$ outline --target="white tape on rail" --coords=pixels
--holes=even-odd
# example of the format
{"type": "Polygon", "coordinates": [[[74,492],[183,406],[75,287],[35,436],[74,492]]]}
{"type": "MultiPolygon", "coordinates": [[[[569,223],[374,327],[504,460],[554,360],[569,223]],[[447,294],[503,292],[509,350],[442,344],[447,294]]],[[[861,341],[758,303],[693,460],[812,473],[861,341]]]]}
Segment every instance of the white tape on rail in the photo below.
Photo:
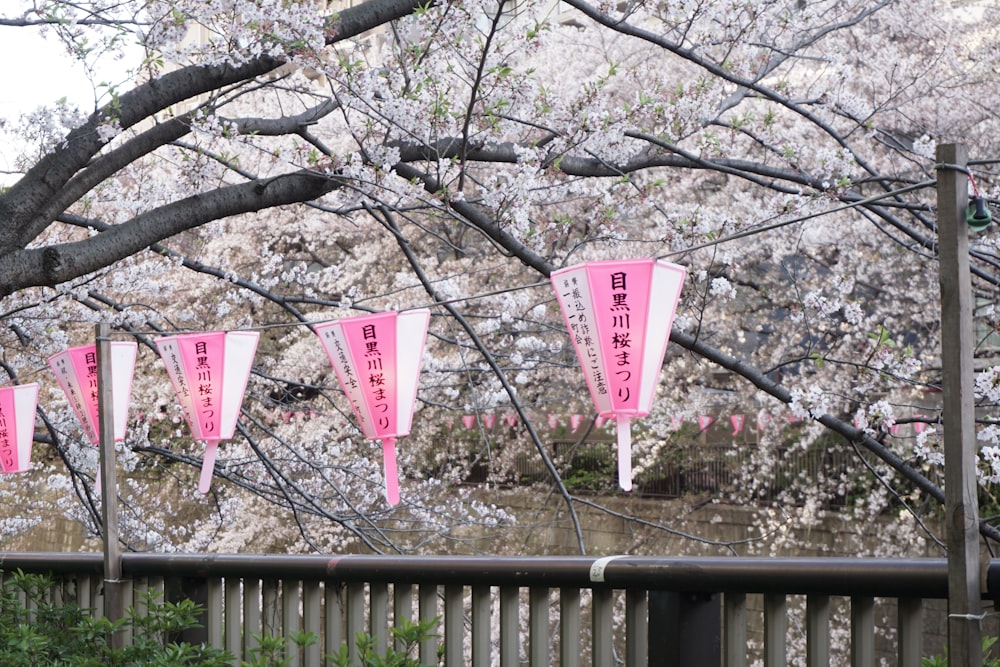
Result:
{"type": "Polygon", "coordinates": [[[594,561],[590,568],[590,581],[593,583],[602,583],[606,580],[604,578],[606,566],[613,560],[624,557],[624,555],[614,555],[600,558],[594,561]]]}

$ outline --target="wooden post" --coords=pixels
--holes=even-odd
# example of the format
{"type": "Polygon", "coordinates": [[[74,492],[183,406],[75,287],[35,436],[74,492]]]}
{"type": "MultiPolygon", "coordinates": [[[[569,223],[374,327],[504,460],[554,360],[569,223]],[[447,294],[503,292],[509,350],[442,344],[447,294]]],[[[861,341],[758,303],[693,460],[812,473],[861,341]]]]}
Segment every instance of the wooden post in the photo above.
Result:
{"type": "MultiPolygon", "coordinates": [[[[104,560],[104,590],[105,616],[113,622],[124,617],[122,594],[122,573],[118,526],[118,510],[112,382],[110,332],[109,323],[103,322],[96,325],[98,411],[99,431],[104,560]]],[[[120,646],[124,639],[120,632],[111,637],[112,646],[120,646]]]]}
{"type": "Polygon", "coordinates": [[[948,557],[949,610],[948,625],[948,653],[950,667],[982,667],[981,626],[982,613],[976,470],[976,441],[973,398],[974,386],[972,321],[973,303],[968,251],[968,229],[964,218],[968,204],[967,149],[964,145],[946,144],[937,147],[937,178],[939,268],[941,295],[942,380],[945,462],[945,505],[948,557]]]}

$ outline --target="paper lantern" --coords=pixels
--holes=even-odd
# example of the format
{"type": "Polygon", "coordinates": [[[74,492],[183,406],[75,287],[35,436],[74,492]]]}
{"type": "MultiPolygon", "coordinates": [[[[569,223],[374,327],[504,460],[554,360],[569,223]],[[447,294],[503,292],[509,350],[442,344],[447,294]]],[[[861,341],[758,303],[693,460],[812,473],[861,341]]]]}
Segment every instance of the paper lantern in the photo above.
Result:
{"type": "Polygon", "coordinates": [[[738,435],[742,430],[744,426],[745,420],[745,415],[741,414],[734,414],[730,416],[730,421],[733,427],[733,431],[731,435],[734,436],[738,435]]]}
{"type": "Polygon", "coordinates": [[[317,325],[315,329],[329,357],[341,385],[351,404],[365,437],[382,442],[384,475],[387,501],[394,506],[399,502],[398,474],[395,444],[396,438],[409,434],[430,313],[426,308],[398,313],[391,312],[351,317],[317,325]]]}
{"type": "MultiPolygon", "coordinates": [[[[92,344],[68,349],[49,358],[48,363],[79,421],[88,440],[95,446],[100,445],[100,430],[98,408],[97,347],[92,344]]],[[[114,341],[109,344],[111,363],[111,382],[114,424],[114,441],[123,441],[127,432],[128,413],[137,353],[137,343],[129,341],[114,341]]]]}
{"type": "Polygon", "coordinates": [[[198,486],[200,492],[207,493],[210,487],[219,442],[233,437],[259,338],[258,332],[210,332],[178,335],[157,340],[156,344],[194,439],[207,443],[198,486]]]}
{"type": "Polygon", "coordinates": [[[30,460],[34,433],[35,417],[39,387],[38,382],[29,384],[13,386],[0,389],[0,472],[7,473],[25,472],[30,468],[30,460]]]}
{"type": "Polygon", "coordinates": [[[630,419],[647,415],[650,411],[669,334],[686,273],[684,267],[652,259],[590,262],[556,271],[551,274],[551,281],[595,405],[601,417],[615,417],[618,445],[619,483],[623,490],[631,490],[631,450],[630,419]]]}

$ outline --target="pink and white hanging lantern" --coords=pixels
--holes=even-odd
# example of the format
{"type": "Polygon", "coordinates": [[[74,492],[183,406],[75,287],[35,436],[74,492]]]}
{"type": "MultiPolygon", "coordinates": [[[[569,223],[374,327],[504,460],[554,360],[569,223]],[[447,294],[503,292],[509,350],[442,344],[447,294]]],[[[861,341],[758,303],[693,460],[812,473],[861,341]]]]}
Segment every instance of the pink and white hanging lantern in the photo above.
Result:
{"type": "Polygon", "coordinates": [[[39,387],[38,383],[12,386],[0,389],[0,473],[14,473],[27,471],[30,467],[30,460],[34,433],[35,417],[39,387]]]}
{"type": "Polygon", "coordinates": [[[393,505],[399,503],[399,487],[395,444],[396,438],[409,434],[430,313],[427,309],[400,312],[389,312],[345,318],[314,326],[328,355],[342,387],[349,400],[366,438],[382,440],[384,475],[387,501],[393,505]]]}
{"type": "Polygon", "coordinates": [[[259,333],[238,331],[185,334],[158,339],[156,344],[194,439],[206,442],[206,452],[203,461],[198,487],[199,492],[207,493],[210,487],[219,442],[233,437],[259,338],[259,333]]]}
{"type": "MultiPolygon", "coordinates": [[[[70,348],[49,358],[48,362],[80,423],[88,440],[95,446],[100,445],[100,428],[98,406],[97,346],[93,344],[70,348]]],[[[127,431],[128,411],[133,383],[135,362],[137,354],[137,343],[129,341],[114,341],[110,343],[112,397],[114,421],[114,441],[119,442],[124,440],[127,431]]]]}
{"type": "Polygon", "coordinates": [[[600,417],[615,417],[618,445],[619,485],[627,491],[632,489],[630,419],[647,415],[650,411],[667,342],[686,273],[683,267],[654,259],[638,259],[589,262],[552,272],[551,280],[593,400],[600,417]]]}

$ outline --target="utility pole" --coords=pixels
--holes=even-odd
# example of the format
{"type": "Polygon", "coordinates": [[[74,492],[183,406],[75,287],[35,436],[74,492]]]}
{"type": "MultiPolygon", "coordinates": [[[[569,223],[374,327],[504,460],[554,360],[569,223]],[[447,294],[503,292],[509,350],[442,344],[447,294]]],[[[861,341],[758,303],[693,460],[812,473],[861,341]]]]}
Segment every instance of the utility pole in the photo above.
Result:
{"type": "Polygon", "coordinates": [[[946,144],[937,147],[938,252],[941,301],[942,376],[945,465],[945,515],[948,556],[948,654],[950,667],[982,667],[982,612],[978,504],[976,474],[976,441],[973,394],[974,386],[972,319],[973,301],[968,252],[969,244],[966,217],[969,202],[967,169],[968,151],[964,145],[946,144]]]}
{"type": "MultiPolygon", "coordinates": [[[[110,328],[107,322],[96,324],[97,375],[99,439],[104,557],[104,595],[105,617],[114,622],[124,617],[122,571],[118,527],[118,507],[115,450],[115,436],[113,404],[110,328]]],[[[112,646],[120,646],[124,640],[120,632],[111,637],[112,646]]]]}

